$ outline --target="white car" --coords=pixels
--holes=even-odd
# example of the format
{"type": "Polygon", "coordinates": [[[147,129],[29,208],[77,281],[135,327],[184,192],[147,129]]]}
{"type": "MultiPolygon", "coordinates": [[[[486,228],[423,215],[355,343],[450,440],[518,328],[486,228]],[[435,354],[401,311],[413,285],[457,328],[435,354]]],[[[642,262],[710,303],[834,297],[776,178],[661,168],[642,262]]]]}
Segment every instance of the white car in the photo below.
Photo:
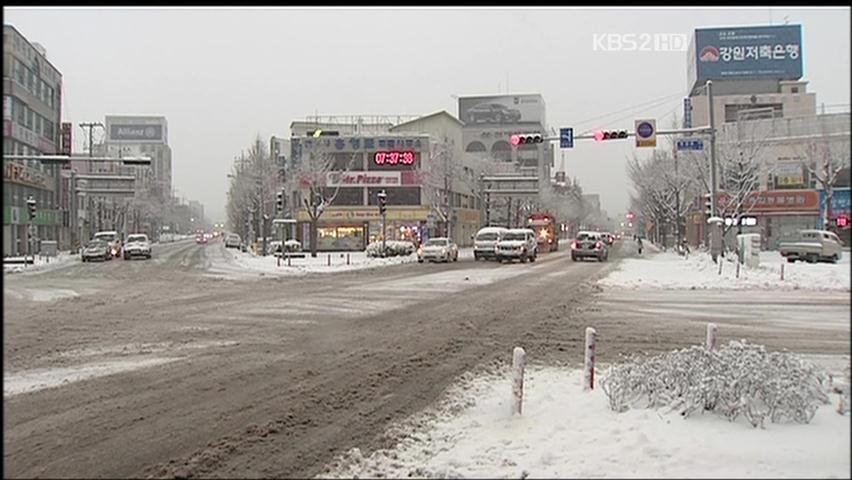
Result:
{"type": "Polygon", "coordinates": [[[484,227],[478,231],[474,239],[474,257],[475,261],[482,259],[496,259],[496,255],[495,246],[503,237],[508,230],[502,227],[484,227]]]}
{"type": "Polygon", "coordinates": [[[146,234],[129,234],[126,243],[125,241],[123,259],[128,260],[135,256],[140,256],[150,260],[151,256],[151,244],[146,234]]]}
{"type": "Polygon", "coordinates": [[[521,263],[525,263],[526,261],[535,262],[537,255],[537,248],[538,244],[535,232],[530,229],[510,229],[504,235],[502,240],[495,245],[495,251],[498,262],[509,261],[517,258],[521,263]]]}
{"type": "Polygon", "coordinates": [[[238,234],[230,233],[225,238],[225,248],[240,248],[241,243],[241,239],[238,234]]]}
{"type": "Polygon", "coordinates": [[[417,250],[418,262],[422,264],[425,260],[446,262],[453,261],[458,261],[458,247],[452,240],[444,237],[436,237],[428,240],[417,250]]]}

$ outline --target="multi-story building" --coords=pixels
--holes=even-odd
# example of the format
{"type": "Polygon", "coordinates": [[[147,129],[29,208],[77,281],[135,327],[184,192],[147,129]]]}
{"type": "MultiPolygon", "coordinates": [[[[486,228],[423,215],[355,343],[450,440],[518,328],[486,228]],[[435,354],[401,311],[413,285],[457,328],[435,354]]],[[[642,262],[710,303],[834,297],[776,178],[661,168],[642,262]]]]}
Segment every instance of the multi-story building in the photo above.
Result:
{"type": "MultiPolygon", "coordinates": [[[[319,220],[317,243],[319,250],[362,250],[368,244],[381,238],[382,222],[377,203],[377,194],[381,189],[387,193],[386,238],[415,240],[446,234],[446,224],[435,211],[450,206],[453,213],[449,221],[459,242],[464,242],[459,236],[472,235],[479,221],[475,199],[469,187],[456,179],[446,184],[443,176],[436,182],[435,172],[447,172],[445,161],[461,161],[461,123],[446,112],[438,113],[392,126],[386,130],[377,127],[372,134],[361,124],[358,134],[353,124],[326,124],[319,137],[314,137],[314,125],[306,127],[294,121],[291,142],[291,160],[288,175],[300,175],[299,169],[304,157],[311,154],[330,156],[334,166],[331,171],[321,173],[326,176],[325,187],[327,195],[337,194],[332,205],[325,209],[319,220]]],[[[310,241],[310,216],[302,206],[301,190],[296,189],[289,205],[299,205],[295,217],[298,222],[297,237],[306,247],[310,241]]]]}
{"type": "MultiPolygon", "coordinates": [[[[3,92],[4,154],[31,155],[58,154],[60,141],[62,74],[49,61],[45,50],[40,44],[30,42],[13,26],[4,24],[3,59],[3,92]]],[[[33,221],[36,239],[54,240],[64,244],[67,240],[68,231],[62,227],[63,217],[60,208],[60,167],[45,165],[35,160],[11,160],[4,158],[3,213],[3,255],[18,255],[27,251],[27,226],[30,220],[25,200],[31,195],[37,202],[37,212],[33,221]]]]}
{"type": "Polygon", "coordinates": [[[463,132],[464,152],[493,160],[494,165],[486,179],[484,190],[486,195],[485,206],[488,223],[517,226],[520,208],[531,208],[539,202],[542,189],[550,186],[554,157],[554,149],[550,142],[512,147],[509,140],[513,134],[538,133],[547,136],[548,129],[546,125],[544,100],[540,94],[515,94],[507,95],[459,97],[459,119],[464,123],[463,132]]]}
{"type": "MultiPolygon", "coordinates": [[[[849,162],[850,117],[848,112],[837,114],[817,114],[816,94],[807,92],[807,81],[802,81],[802,58],[801,27],[797,25],[697,29],[689,50],[689,86],[691,93],[685,105],[686,126],[704,126],[710,123],[706,81],[712,80],[714,122],[717,129],[717,140],[720,213],[725,215],[727,198],[735,194],[725,191],[726,168],[738,168],[737,158],[759,166],[757,185],[742,212],[756,219],[756,224],[730,229],[726,242],[732,244],[734,235],[741,230],[745,233],[761,233],[766,248],[774,249],[783,237],[803,228],[816,228],[822,226],[820,199],[822,186],[809,172],[809,167],[821,170],[826,150],[835,152],[836,162],[849,162]]],[[[687,219],[687,240],[697,245],[707,235],[703,207],[697,198],[687,219]]]]}
{"type": "Polygon", "coordinates": [[[172,171],[172,152],[168,142],[168,124],[166,118],[162,116],[130,115],[109,115],[105,117],[106,138],[104,143],[105,153],[112,157],[133,156],[146,156],[152,159],[151,166],[122,166],[113,161],[102,166],[108,171],[119,172],[136,175],[139,187],[153,191],[156,196],[163,199],[169,198],[173,192],[172,171]]]}

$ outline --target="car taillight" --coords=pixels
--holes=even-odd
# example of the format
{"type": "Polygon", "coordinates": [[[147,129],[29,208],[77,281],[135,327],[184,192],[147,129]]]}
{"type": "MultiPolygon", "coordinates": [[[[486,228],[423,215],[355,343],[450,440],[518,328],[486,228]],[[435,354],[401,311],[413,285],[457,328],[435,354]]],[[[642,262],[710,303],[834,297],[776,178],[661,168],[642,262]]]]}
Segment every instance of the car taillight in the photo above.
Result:
{"type": "Polygon", "coordinates": [[[595,248],[598,249],[600,249],[602,244],[600,243],[602,242],[598,241],[595,244],[595,248]]]}
{"type": "Polygon", "coordinates": [[[573,240],[571,244],[571,248],[576,250],[578,248],[578,244],[576,240],[573,240]]]}

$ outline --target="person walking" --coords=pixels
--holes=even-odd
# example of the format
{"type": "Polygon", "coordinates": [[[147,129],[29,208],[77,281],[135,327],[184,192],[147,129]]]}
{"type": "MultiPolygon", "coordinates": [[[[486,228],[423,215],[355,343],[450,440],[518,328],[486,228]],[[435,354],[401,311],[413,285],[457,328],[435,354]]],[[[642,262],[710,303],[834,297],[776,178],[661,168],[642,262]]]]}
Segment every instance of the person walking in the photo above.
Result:
{"type": "Polygon", "coordinates": [[[637,241],[638,253],[640,255],[642,255],[643,246],[642,239],[641,237],[637,237],[637,241]]]}

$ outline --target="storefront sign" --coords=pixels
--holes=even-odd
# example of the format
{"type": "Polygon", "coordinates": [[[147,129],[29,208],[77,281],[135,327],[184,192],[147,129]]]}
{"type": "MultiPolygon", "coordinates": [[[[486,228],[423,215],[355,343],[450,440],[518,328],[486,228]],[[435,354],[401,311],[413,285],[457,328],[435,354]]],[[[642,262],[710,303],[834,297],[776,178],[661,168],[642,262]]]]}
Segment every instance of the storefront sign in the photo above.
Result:
{"type": "Polygon", "coordinates": [[[42,189],[48,189],[47,177],[43,172],[12,161],[7,161],[4,166],[4,181],[22,184],[42,189]]]}
{"type": "MultiPolygon", "coordinates": [[[[817,212],[819,207],[819,197],[816,190],[803,190],[773,190],[753,192],[745,199],[742,210],[746,212],[762,213],[775,212],[817,212]]],[[[734,208],[728,203],[735,200],[730,199],[723,193],[719,193],[719,200],[722,211],[734,208]]]]}
{"type": "Polygon", "coordinates": [[[780,162],[775,166],[774,171],[776,182],[776,186],[799,186],[804,184],[804,178],[803,167],[801,163],[797,161],[793,162],[780,162]]]}
{"type": "Polygon", "coordinates": [[[383,171],[377,172],[328,172],[326,186],[336,186],[340,185],[345,186],[397,186],[401,185],[401,172],[387,172],[383,171]]]}
{"type": "MultiPolygon", "coordinates": [[[[319,219],[320,223],[337,222],[358,222],[374,220],[380,220],[381,216],[378,211],[378,207],[367,209],[327,209],[319,219]]],[[[386,217],[387,221],[406,220],[425,221],[429,212],[429,209],[388,209],[386,217]]],[[[297,214],[298,221],[309,221],[310,219],[306,211],[300,210],[297,214]]]]}

